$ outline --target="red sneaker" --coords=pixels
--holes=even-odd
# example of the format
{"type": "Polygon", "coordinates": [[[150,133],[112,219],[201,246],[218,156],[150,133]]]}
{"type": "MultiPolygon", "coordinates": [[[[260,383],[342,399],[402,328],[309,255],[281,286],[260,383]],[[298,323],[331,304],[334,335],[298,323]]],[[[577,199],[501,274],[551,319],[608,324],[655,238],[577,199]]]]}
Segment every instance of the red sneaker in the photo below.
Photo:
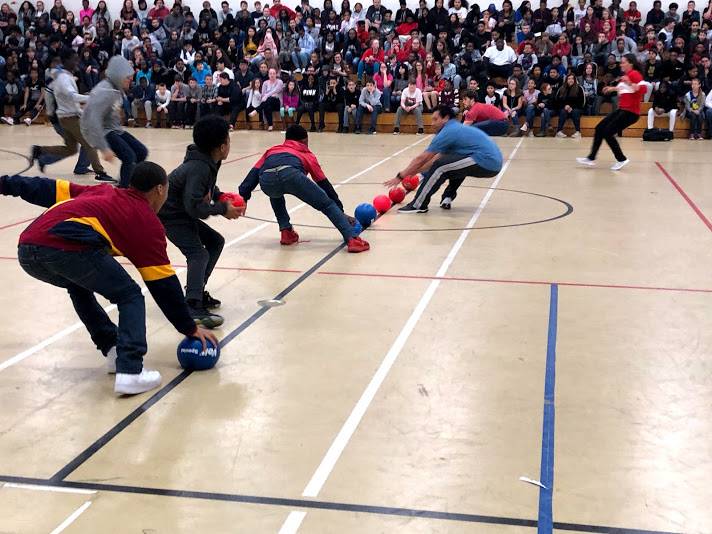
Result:
{"type": "Polygon", "coordinates": [[[352,237],[348,242],[348,252],[353,253],[357,253],[367,251],[370,249],[369,243],[362,239],[358,237],[352,237]]]}
{"type": "Polygon", "coordinates": [[[281,231],[281,235],[280,244],[285,246],[292,245],[298,243],[299,239],[299,235],[292,229],[286,229],[281,231]]]}

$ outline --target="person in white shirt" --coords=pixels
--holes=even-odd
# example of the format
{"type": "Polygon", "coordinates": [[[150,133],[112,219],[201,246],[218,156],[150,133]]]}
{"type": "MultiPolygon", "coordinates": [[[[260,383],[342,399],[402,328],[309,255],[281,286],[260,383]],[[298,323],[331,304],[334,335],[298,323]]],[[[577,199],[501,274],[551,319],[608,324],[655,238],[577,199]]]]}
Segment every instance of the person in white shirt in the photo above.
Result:
{"type": "Polygon", "coordinates": [[[130,60],[133,50],[141,45],[141,41],[137,37],[133,35],[130,28],[124,28],[124,37],[121,42],[121,52],[123,57],[130,60]]]}
{"type": "Polygon", "coordinates": [[[452,0],[449,4],[448,15],[456,14],[461,24],[464,22],[467,16],[467,9],[466,5],[463,5],[463,0],[452,0]]]}
{"type": "Polygon", "coordinates": [[[416,82],[416,78],[410,78],[408,82],[408,87],[402,91],[400,103],[396,115],[393,133],[396,135],[400,133],[400,123],[402,115],[412,113],[415,115],[418,129],[418,134],[423,134],[424,129],[422,113],[423,103],[423,98],[421,90],[417,88],[416,82]]]}
{"type": "Polygon", "coordinates": [[[489,78],[500,77],[507,78],[511,76],[513,71],[513,65],[517,60],[516,52],[508,45],[506,45],[502,39],[498,39],[495,45],[488,47],[484,54],[483,59],[487,67],[487,73],[489,78]]]}

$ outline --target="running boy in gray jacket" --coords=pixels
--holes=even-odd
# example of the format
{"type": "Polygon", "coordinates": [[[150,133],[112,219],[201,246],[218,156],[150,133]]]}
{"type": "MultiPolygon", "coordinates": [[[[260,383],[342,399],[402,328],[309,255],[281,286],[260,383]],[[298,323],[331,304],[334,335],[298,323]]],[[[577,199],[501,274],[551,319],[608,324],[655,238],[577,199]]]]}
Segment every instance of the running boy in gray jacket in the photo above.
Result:
{"type": "Polygon", "coordinates": [[[92,90],[81,118],[81,133],[91,146],[100,151],[107,161],[112,161],[115,155],[121,161],[120,180],[119,187],[128,187],[133,170],[136,164],[145,160],[148,154],[147,148],[138,140],[122,129],[120,115],[124,93],[129,87],[134,74],[134,70],[126,59],[120,56],[115,56],[110,59],[106,72],[106,77],[92,90]]]}

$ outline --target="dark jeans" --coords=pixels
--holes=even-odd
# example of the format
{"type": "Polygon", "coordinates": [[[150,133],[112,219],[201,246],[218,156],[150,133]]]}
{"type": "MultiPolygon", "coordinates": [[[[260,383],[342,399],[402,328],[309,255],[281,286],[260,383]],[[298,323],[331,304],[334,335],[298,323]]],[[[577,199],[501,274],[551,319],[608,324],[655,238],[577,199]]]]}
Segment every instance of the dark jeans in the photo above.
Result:
{"type": "Polygon", "coordinates": [[[125,188],[129,186],[130,181],[135,165],[145,160],[148,154],[148,150],[141,142],[125,131],[111,131],[106,135],[106,139],[111,149],[122,163],[120,171],[120,182],[119,187],[125,188]]]}
{"type": "Polygon", "coordinates": [[[298,126],[304,113],[308,113],[310,120],[312,129],[316,128],[315,116],[316,110],[316,104],[312,102],[306,102],[300,104],[297,110],[297,113],[295,122],[298,126]]]}
{"type": "MultiPolygon", "coordinates": [[[[79,155],[73,172],[76,174],[84,174],[88,172],[90,163],[86,150],[82,147],[80,147],[79,155]]],[[[40,165],[46,166],[55,163],[64,158],[58,156],[42,153],[38,159],[40,165]]],[[[56,118],[51,121],[52,125],[57,134],[64,137],[63,129],[56,118]]]]}
{"type": "Polygon", "coordinates": [[[506,135],[509,129],[510,123],[505,120],[488,120],[479,122],[473,124],[473,126],[480,129],[490,136],[501,136],[506,135]]]}
{"type": "Polygon", "coordinates": [[[493,171],[485,169],[476,164],[472,157],[453,154],[442,154],[427,171],[422,174],[423,178],[420,186],[413,201],[413,206],[417,208],[427,208],[432,196],[448,179],[449,183],[443,194],[443,198],[448,197],[453,200],[456,198],[458,189],[467,177],[490,178],[497,175],[500,171],[493,171]]]}
{"type": "Polygon", "coordinates": [[[325,123],[324,121],[326,112],[334,112],[337,114],[338,122],[338,130],[342,129],[343,118],[344,104],[340,103],[326,102],[322,101],[319,108],[319,129],[325,129],[325,123]]]}
{"type": "Polygon", "coordinates": [[[198,104],[196,103],[187,102],[185,106],[185,124],[191,126],[195,123],[198,108],[198,104]]]}
{"type": "Polygon", "coordinates": [[[697,135],[701,134],[702,130],[702,125],[704,120],[705,114],[703,109],[699,114],[689,113],[690,127],[689,133],[692,135],[697,135]]]}
{"type": "Polygon", "coordinates": [[[29,113],[30,120],[34,120],[39,114],[42,110],[42,107],[39,109],[36,108],[37,101],[35,100],[28,99],[27,107],[26,107],[25,111],[18,109],[12,118],[16,124],[24,115],[29,113]]]}
{"type": "Polygon", "coordinates": [[[564,109],[559,110],[559,118],[558,122],[557,131],[562,131],[565,123],[568,118],[572,119],[576,133],[580,131],[580,119],[582,110],[572,108],[572,112],[568,112],[564,109]]]}
{"type": "Polygon", "coordinates": [[[551,116],[551,111],[545,107],[546,108],[539,108],[533,105],[529,105],[526,109],[526,120],[528,125],[530,129],[533,129],[533,125],[535,116],[540,115],[541,117],[540,127],[540,131],[545,132],[548,128],[551,116]]]}
{"type": "Polygon", "coordinates": [[[278,171],[271,169],[263,170],[260,175],[260,188],[270,199],[271,204],[279,225],[280,230],[292,229],[284,195],[289,194],[295,196],[305,203],[327,216],[332,223],[342,235],[345,242],[355,236],[352,227],[343,211],[339,207],[318,185],[307,177],[303,172],[291,167],[287,167],[278,171]]]}
{"type": "Polygon", "coordinates": [[[221,234],[202,221],[191,219],[175,219],[173,220],[162,220],[168,239],[186,256],[187,268],[187,278],[186,299],[202,301],[204,288],[220,256],[224,246],[224,239],[221,234]]]}
{"type": "Polygon", "coordinates": [[[266,99],[262,104],[262,112],[265,120],[268,126],[273,126],[273,113],[279,111],[281,106],[281,102],[279,98],[273,96],[266,99]]]}
{"type": "MultiPolygon", "coordinates": [[[[373,112],[371,112],[370,125],[370,132],[376,132],[377,118],[380,113],[381,113],[382,107],[379,105],[373,107],[373,112]]],[[[357,130],[361,130],[361,123],[363,114],[368,112],[367,108],[359,105],[357,109],[356,118],[356,124],[355,126],[357,130]]]]}
{"type": "Polygon", "coordinates": [[[182,125],[185,120],[185,102],[179,101],[171,101],[168,108],[169,112],[170,121],[173,126],[178,125],[182,125]]]}
{"type": "Polygon", "coordinates": [[[502,77],[500,78],[508,79],[512,75],[513,71],[513,64],[507,64],[499,66],[489,63],[487,66],[487,71],[489,78],[502,77]]]}
{"type": "Polygon", "coordinates": [[[67,290],[77,314],[87,329],[96,347],[105,355],[113,346],[117,347],[117,373],[139,374],[143,367],[143,357],[147,350],[145,310],[144,298],[139,287],[121,265],[104,250],[93,249],[80,252],[71,252],[31,245],[19,245],[18,258],[21,266],[30,276],[44,282],[67,290]],[[95,298],[96,292],[118,306],[119,318],[118,329],[95,298]]]}
{"type": "Polygon", "coordinates": [[[627,158],[623,153],[618,142],[614,136],[639,120],[639,116],[629,111],[619,109],[607,115],[596,127],[595,130],[594,140],[588,158],[594,161],[604,139],[611,149],[617,161],[623,161],[627,158]]]}

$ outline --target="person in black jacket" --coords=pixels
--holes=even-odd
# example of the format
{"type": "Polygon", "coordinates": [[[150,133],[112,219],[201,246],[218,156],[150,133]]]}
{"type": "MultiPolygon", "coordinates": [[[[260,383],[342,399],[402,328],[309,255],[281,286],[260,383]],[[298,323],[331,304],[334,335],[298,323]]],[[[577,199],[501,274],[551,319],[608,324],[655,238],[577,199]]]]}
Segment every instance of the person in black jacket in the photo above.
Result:
{"type": "Polygon", "coordinates": [[[556,137],[567,137],[563,130],[564,124],[570,118],[574,124],[575,131],[571,138],[578,139],[581,137],[580,128],[580,118],[583,111],[585,100],[583,89],[578,83],[574,74],[570,72],[566,77],[565,82],[558,90],[556,96],[556,104],[559,109],[559,116],[556,137]]]}
{"type": "Polygon", "coordinates": [[[328,78],[326,87],[320,101],[319,110],[319,132],[323,131],[325,127],[325,112],[337,112],[338,124],[337,133],[341,133],[343,129],[342,122],[344,107],[344,90],[339,84],[339,80],[333,76],[328,78]]]}
{"type": "Polygon", "coordinates": [[[669,116],[669,130],[674,131],[677,114],[677,99],[674,91],[670,90],[668,82],[662,81],[654,93],[652,107],[648,110],[647,121],[648,129],[653,129],[655,117],[660,117],[669,116]]]}
{"type": "Polygon", "coordinates": [[[219,116],[211,115],[199,119],[193,130],[193,144],[187,148],[184,162],[168,175],[170,185],[167,200],[159,214],[169,240],[186,256],[187,265],[186,303],[195,322],[207,328],[215,328],[224,322],[222,317],[209,311],[220,306],[220,301],[210,296],[205,287],[225,244],[223,237],[201,220],[216,215],[221,215],[228,219],[235,219],[244,213],[244,208],[235,207],[232,203],[221,200],[221,193],[217,185],[217,175],[221,162],[226,159],[230,151],[229,123],[219,116]]]}
{"type": "Polygon", "coordinates": [[[225,71],[219,74],[219,85],[217,91],[217,102],[215,106],[217,113],[223,116],[229,115],[229,125],[234,126],[236,122],[239,112],[244,109],[244,105],[242,93],[236,84],[230,80],[229,76],[225,71]]]}
{"type": "Polygon", "coordinates": [[[299,125],[303,114],[308,113],[311,123],[311,131],[316,132],[315,117],[315,113],[318,108],[319,98],[319,87],[317,81],[316,76],[313,72],[309,72],[300,84],[299,106],[295,123],[299,125]]]}

